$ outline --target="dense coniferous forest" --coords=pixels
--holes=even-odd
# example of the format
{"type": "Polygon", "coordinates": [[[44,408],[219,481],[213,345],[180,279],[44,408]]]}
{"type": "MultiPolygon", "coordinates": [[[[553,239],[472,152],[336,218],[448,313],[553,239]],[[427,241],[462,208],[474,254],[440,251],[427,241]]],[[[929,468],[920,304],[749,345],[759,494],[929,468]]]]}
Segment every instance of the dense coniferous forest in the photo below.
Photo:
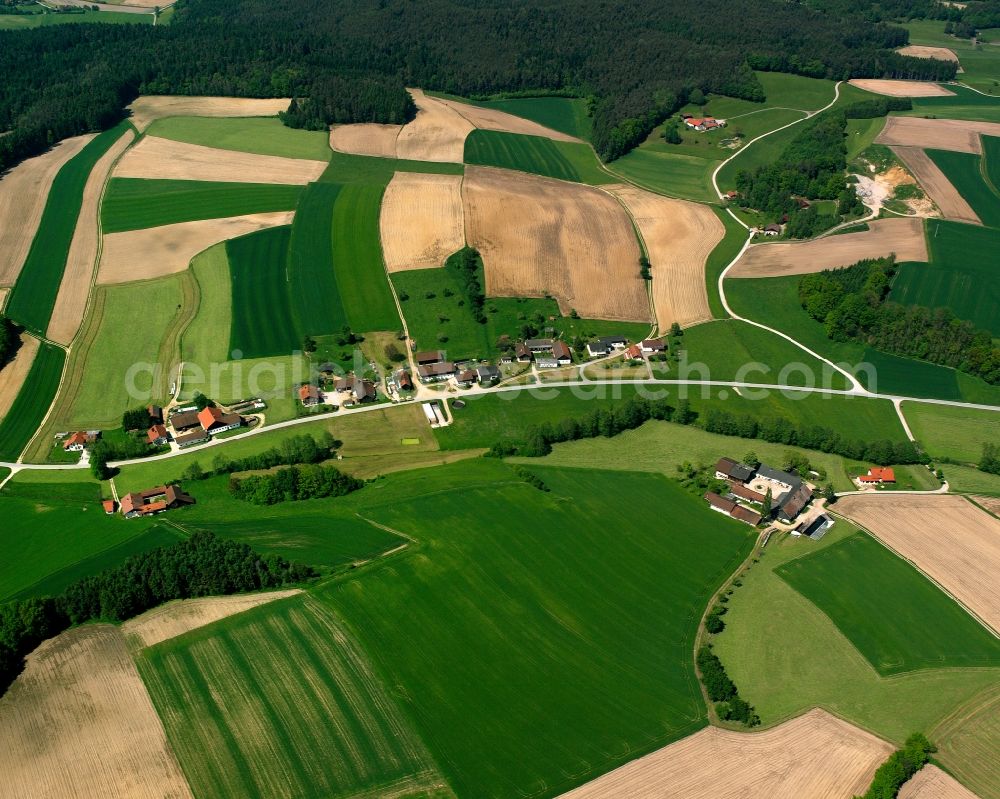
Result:
{"type": "Polygon", "coordinates": [[[111,125],[121,117],[123,106],[140,93],[298,97],[285,116],[287,125],[315,128],[337,121],[401,122],[414,112],[405,85],[475,96],[540,91],[568,92],[592,98],[593,141],[602,158],[614,159],[632,148],[696,89],[762,101],[763,89],[751,69],[777,70],[828,78],[893,76],[931,79],[952,78],[955,67],[947,62],[901,57],[890,50],[907,42],[906,30],[882,23],[852,20],[780,0],[744,0],[736,5],[730,0],[635,0],[613,4],[589,0],[462,0],[346,0],[334,4],[321,0],[181,0],[169,26],[69,25],[0,33],[0,132],[0,169],[37,152],[58,139],[111,125]]]}
{"type": "Polygon", "coordinates": [[[904,19],[933,19],[946,21],[946,32],[965,38],[971,37],[980,29],[1000,27],[1000,0],[971,0],[961,3],[947,4],[934,0],[806,0],[806,4],[818,11],[848,19],[862,19],[871,22],[890,21],[904,19]]]}

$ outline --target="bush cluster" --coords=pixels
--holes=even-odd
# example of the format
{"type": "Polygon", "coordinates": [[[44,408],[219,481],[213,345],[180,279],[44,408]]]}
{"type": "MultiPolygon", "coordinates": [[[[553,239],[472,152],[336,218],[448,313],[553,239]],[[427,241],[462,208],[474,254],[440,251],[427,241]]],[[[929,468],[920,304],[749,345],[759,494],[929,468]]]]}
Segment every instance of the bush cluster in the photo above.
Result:
{"type": "Polygon", "coordinates": [[[714,653],[709,645],[704,645],[699,649],[696,660],[703,684],[710,700],[717,703],[716,710],[721,719],[733,721],[738,721],[749,727],[760,725],[760,719],[753,707],[739,696],[737,688],[727,674],[721,661],[714,653]]]}
{"type": "Polygon", "coordinates": [[[485,324],[487,320],[484,312],[485,296],[479,275],[481,264],[480,254],[474,248],[465,247],[447,259],[446,268],[458,281],[462,287],[464,295],[469,304],[470,312],[474,320],[481,324],[485,324]]]}
{"type": "Polygon", "coordinates": [[[930,754],[937,750],[922,733],[914,733],[905,740],[904,748],[893,753],[883,765],[879,767],[869,788],[863,796],[854,799],[895,799],[903,785],[921,768],[928,762],[930,754]]]}
{"type": "Polygon", "coordinates": [[[235,498],[259,505],[271,505],[287,501],[295,501],[334,496],[342,496],[359,489],[364,485],[363,481],[342,473],[336,468],[317,465],[283,467],[271,473],[249,476],[241,479],[230,477],[229,489],[235,498]]]}

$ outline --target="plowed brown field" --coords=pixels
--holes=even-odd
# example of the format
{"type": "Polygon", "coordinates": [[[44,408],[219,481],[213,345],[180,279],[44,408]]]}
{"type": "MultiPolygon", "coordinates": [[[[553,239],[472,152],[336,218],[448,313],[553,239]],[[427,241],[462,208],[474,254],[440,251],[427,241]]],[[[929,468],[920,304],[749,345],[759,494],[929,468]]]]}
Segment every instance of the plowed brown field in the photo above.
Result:
{"type": "Polygon", "coordinates": [[[487,296],[524,297],[554,296],[564,314],[574,308],[582,317],[642,321],[652,321],[645,285],[639,273],[640,253],[631,221],[622,206],[611,195],[591,187],[501,169],[468,166],[462,188],[466,223],[466,238],[484,257],[487,296]]]}
{"type": "Polygon", "coordinates": [[[64,140],[47,153],[25,160],[6,173],[0,180],[0,285],[10,286],[15,283],[23,265],[41,218],[53,180],[61,167],[84,147],[95,135],[89,134],[64,140]]]}
{"type": "Polygon", "coordinates": [[[0,422],[6,415],[18,394],[37,354],[40,344],[39,339],[23,333],[20,338],[21,344],[14,358],[0,369],[0,422]]]}
{"type": "Polygon", "coordinates": [[[872,496],[857,495],[845,497],[837,503],[837,511],[864,526],[884,543],[927,575],[995,631],[1000,632],[1000,521],[958,495],[903,495],[880,494],[872,496]]]}
{"type": "Polygon", "coordinates": [[[394,272],[443,266],[447,257],[465,245],[464,217],[461,188],[462,176],[396,172],[386,190],[380,211],[380,232],[385,262],[389,273],[394,272]]]}
{"type": "Polygon", "coordinates": [[[743,733],[709,727],[622,767],[565,794],[560,799],[758,799],[844,799],[865,792],[877,766],[894,750],[888,743],[817,708],[797,718],[762,732],[743,733]]]}
{"type": "Polygon", "coordinates": [[[69,251],[65,269],[46,335],[49,339],[64,344],[69,344],[75,336],[82,321],[96,267],[98,249],[100,201],[108,174],[116,160],[132,142],[135,133],[128,129],[125,134],[99,159],[85,185],[80,212],[69,251]]]}
{"type": "Polygon", "coordinates": [[[155,278],[184,271],[196,254],[219,242],[270,227],[289,224],[294,216],[294,211],[265,213],[179,223],[132,231],[108,234],[104,238],[98,274],[98,284],[108,284],[155,278]]]}
{"type": "Polygon", "coordinates": [[[903,785],[898,795],[899,799],[979,799],[976,795],[967,789],[951,776],[934,765],[928,764],[921,769],[916,775],[903,785]]]}
{"type": "Polygon", "coordinates": [[[868,231],[835,235],[810,241],[751,245],[729,273],[729,277],[768,277],[814,273],[826,269],[850,265],[862,259],[887,256],[895,252],[898,261],[927,262],[927,251],[922,218],[902,218],[870,221],[868,231]]]}
{"type": "Polygon", "coordinates": [[[153,136],[145,136],[118,164],[113,173],[117,177],[150,178],[163,179],[301,185],[317,180],[327,166],[326,162],[246,153],[178,142],[153,136]]]}
{"type": "Polygon", "coordinates": [[[119,629],[104,624],[79,627],[43,643],[28,658],[27,667],[0,701],[0,774],[4,775],[0,793],[13,799],[186,799],[192,795],[169,745],[161,723],[133,663],[119,629]]]}
{"type": "Polygon", "coordinates": [[[873,79],[851,79],[849,83],[863,90],[888,96],[901,97],[922,97],[955,95],[954,93],[935,83],[919,81],[873,79]]]}
{"type": "Polygon", "coordinates": [[[665,197],[625,184],[605,187],[623,202],[641,234],[650,260],[652,279],[652,296],[658,327],[665,332],[674,321],[683,327],[713,318],[708,303],[705,275],[705,263],[712,250],[724,236],[725,228],[708,206],[665,197]]]}
{"type": "Polygon", "coordinates": [[[290,98],[262,99],[223,97],[172,96],[145,96],[137,98],[128,108],[132,111],[132,122],[141,133],[156,119],[173,116],[234,117],[273,116],[288,109],[290,98]]]}
{"type": "Polygon", "coordinates": [[[943,217],[977,224],[981,224],[979,217],[935,163],[929,158],[924,150],[918,147],[895,146],[891,148],[912,173],[926,193],[938,207],[943,217]]]}
{"type": "Polygon", "coordinates": [[[1000,136],[1000,123],[944,119],[927,119],[911,117],[889,117],[884,128],[876,138],[876,143],[982,154],[980,135],[1000,136]]]}

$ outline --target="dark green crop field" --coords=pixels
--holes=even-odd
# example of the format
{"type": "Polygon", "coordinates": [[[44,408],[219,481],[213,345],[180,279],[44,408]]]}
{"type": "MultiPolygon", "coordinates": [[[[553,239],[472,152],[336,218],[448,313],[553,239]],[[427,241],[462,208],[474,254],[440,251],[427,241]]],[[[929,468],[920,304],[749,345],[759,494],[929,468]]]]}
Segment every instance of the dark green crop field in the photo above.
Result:
{"type": "Polygon", "coordinates": [[[982,136],[981,140],[983,148],[983,163],[985,167],[985,174],[988,182],[994,191],[1000,192],[1000,137],[992,136],[982,136]]]}
{"type": "Polygon", "coordinates": [[[101,218],[103,233],[112,233],[196,220],[211,219],[248,214],[293,210],[303,190],[302,186],[240,183],[226,183],[180,180],[153,180],[129,178],[113,178],[109,183],[102,203],[101,218]]]}
{"type": "Polygon", "coordinates": [[[80,152],[62,166],[52,184],[41,219],[23,268],[8,300],[6,314],[31,331],[45,335],[62,278],[80,211],[85,185],[95,164],[125,132],[129,126],[127,122],[123,122],[93,138],[80,152]]]}
{"type": "Polygon", "coordinates": [[[256,232],[227,242],[226,249],[229,260],[232,286],[232,323],[230,339],[230,351],[239,350],[244,358],[285,355],[302,348],[302,338],[297,332],[290,303],[286,270],[287,257],[291,227],[283,226],[256,232]]]}
{"type": "Polygon", "coordinates": [[[983,159],[976,154],[939,150],[927,150],[927,155],[940,168],[962,196],[970,205],[985,225],[992,227],[1000,227],[1000,196],[986,180],[984,171],[985,167],[983,159]]]}
{"type": "Polygon", "coordinates": [[[775,570],[782,578],[824,612],[882,676],[909,672],[917,669],[1000,665],[1000,641],[920,572],[866,534],[859,533],[809,556],[792,560],[775,570]]]}
{"type": "Polygon", "coordinates": [[[591,120],[587,113],[587,100],[580,98],[550,97],[527,97],[481,101],[462,100],[484,108],[491,108],[525,118],[566,134],[583,139],[589,139],[591,127],[591,120]]]}
{"type": "Polygon", "coordinates": [[[18,395],[0,425],[0,460],[15,461],[38,430],[55,396],[61,377],[65,356],[64,350],[52,344],[42,342],[18,395]]]}
{"type": "Polygon", "coordinates": [[[601,184],[615,182],[616,178],[603,170],[596,156],[590,146],[582,143],[555,141],[542,137],[480,129],[476,129],[466,138],[464,159],[466,163],[507,168],[564,180],[592,184],[601,184]]]}

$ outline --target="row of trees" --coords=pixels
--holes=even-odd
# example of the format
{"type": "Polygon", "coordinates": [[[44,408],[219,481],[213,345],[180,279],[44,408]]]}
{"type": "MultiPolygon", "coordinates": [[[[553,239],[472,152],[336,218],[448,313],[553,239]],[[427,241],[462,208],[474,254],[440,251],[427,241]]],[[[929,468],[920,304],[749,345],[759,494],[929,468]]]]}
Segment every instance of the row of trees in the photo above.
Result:
{"type": "Polygon", "coordinates": [[[219,539],[207,532],[197,532],[185,541],[130,557],[120,566],[82,580],[70,586],[59,596],[27,599],[0,604],[0,694],[22,670],[24,657],[40,643],[74,625],[92,621],[122,622],[170,600],[259,590],[308,581],[318,575],[313,568],[288,561],[277,555],[260,556],[245,544],[219,539]]]}
{"type": "Polygon", "coordinates": [[[278,469],[273,472],[240,478],[230,477],[229,489],[235,498],[259,505],[271,505],[284,502],[345,495],[363,487],[363,481],[342,473],[336,468],[318,465],[305,465],[278,469]]]}
{"type": "Polygon", "coordinates": [[[480,253],[475,249],[467,246],[448,258],[446,262],[446,268],[457,280],[461,286],[471,314],[474,320],[481,324],[485,324],[487,320],[484,312],[485,294],[480,278],[481,266],[480,253]]]}
{"type": "Polygon", "coordinates": [[[729,677],[721,661],[712,650],[710,645],[703,645],[698,651],[696,660],[703,684],[710,700],[716,703],[716,711],[721,719],[740,722],[749,727],[760,725],[760,719],[753,706],[740,697],[736,686],[729,677]]]}
{"type": "Polygon", "coordinates": [[[854,799],[895,799],[904,784],[929,761],[930,755],[937,750],[922,733],[913,733],[905,741],[904,748],[896,751],[877,769],[870,786],[864,795],[854,799]]]}
{"type": "Polygon", "coordinates": [[[803,276],[799,282],[799,298],[804,309],[815,319],[823,323],[827,336],[836,341],[858,341],[885,352],[919,359],[964,371],[992,384],[1000,384],[1000,347],[995,346],[990,332],[977,328],[970,322],[957,318],[950,309],[905,305],[888,301],[891,281],[896,272],[895,259],[889,258],[863,260],[849,267],[803,276]]]}

